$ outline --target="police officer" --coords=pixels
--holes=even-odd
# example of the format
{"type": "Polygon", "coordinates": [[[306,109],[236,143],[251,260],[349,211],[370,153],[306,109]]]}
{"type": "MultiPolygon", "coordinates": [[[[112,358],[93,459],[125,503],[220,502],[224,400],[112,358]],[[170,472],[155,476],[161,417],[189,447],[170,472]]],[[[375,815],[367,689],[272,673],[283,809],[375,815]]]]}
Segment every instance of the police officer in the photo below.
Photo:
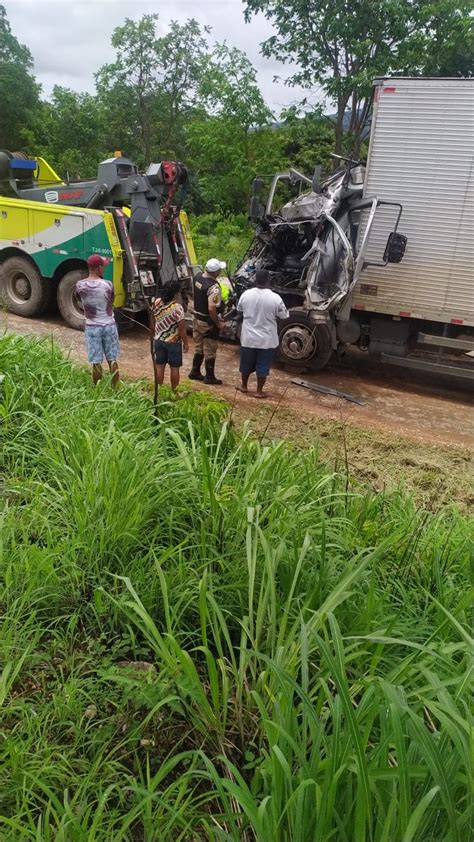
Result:
{"type": "Polygon", "coordinates": [[[221,289],[217,280],[220,271],[226,267],[226,263],[212,257],[207,261],[204,273],[197,273],[194,278],[193,286],[194,292],[194,308],[193,337],[195,345],[195,353],[189,378],[193,380],[199,380],[208,385],[220,385],[223,381],[215,377],[215,364],[221,320],[219,312],[222,301],[221,289]],[[203,360],[205,364],[205,377],[201,372],[201,367],[203,360]]]}

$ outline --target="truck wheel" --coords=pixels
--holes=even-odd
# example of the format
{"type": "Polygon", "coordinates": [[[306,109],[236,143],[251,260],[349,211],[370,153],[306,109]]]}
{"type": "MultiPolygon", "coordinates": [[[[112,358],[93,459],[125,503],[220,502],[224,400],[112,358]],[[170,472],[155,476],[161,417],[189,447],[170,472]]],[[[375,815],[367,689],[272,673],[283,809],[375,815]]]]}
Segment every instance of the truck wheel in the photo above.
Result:
{"type": "Polygon", "coordinates": [[[87,276],[87,270],[77,269],[65,274],[59,283],[57,295],[58,307],[63,318],[70,327],[79,330],[84,330],[85,323],[85,319],[82,306],[80,300],[75,291],[76,283],[81,279],[87,276]]]}
{"type": "Polygon", "coordinates": [[[53,287],[53,281],[42,278],[36,267],[28,258],[14,256],[4,261],[0,266],[0,299],[9,312],[26,317],[32,317],[42,314],[47,308],[51,300],[53,287]]]}
{"type": "Polygon", "coordinates": [[[279,324],[279,341],[278,356],[281,361],[289,365],[306,366],[314,370],[322,369],[328,362],[332,354],[332,350],[330,334],[326,325],[321,323],[312,323],[304,312],[290,312],[290,317],[279,324]]]}

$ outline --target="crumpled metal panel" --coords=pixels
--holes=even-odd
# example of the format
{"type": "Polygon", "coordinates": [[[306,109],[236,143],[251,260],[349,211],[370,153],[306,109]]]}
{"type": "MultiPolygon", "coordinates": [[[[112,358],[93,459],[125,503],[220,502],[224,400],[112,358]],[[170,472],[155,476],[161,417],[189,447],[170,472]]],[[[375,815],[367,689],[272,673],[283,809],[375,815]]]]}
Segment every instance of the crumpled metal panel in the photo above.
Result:
{"type": "Polygon", "coordinates": [[[306,219],[316,219],[329,204],[328,199],[321,195],[310,191],[287,203],[281,209],[281,215],[285,221],[289,222],[300,221],[306,219]]]}

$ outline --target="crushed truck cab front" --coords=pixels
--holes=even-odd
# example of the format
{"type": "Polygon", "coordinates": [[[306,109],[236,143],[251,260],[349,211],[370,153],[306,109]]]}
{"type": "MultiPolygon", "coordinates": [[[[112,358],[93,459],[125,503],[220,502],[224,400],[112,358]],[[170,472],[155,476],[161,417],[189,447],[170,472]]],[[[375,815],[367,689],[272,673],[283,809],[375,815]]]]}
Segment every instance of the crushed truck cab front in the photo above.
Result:
{"type": "Polygon", "coordinates": [[[232,279],[238,295],[252,284],[256,269],[265,268],[270,272],[272,289],[280,294],[290,311],[290,319],[280,325],[280,357],[286,362],[320,368],[325,365],[338,343],[338,322],[348,321],[353,289],[364,266],[366,249],[377,208],[391,204],[395,213],[394,229],[382,259],[382,265],[394,258],[395,243],[400,251],[404,239],[396,233],[401,213],[401,205],[385,202],[378,197],[362,199],[365,169],[361,162],[340,158],[340,167],[320,184],[320,172],[317,168],[312,179],[294,169],[274,175],[265,205],[260,201],[265,183],[260,177],[254,180],[250,214],[256,228],[254,241],[232,279]]]}

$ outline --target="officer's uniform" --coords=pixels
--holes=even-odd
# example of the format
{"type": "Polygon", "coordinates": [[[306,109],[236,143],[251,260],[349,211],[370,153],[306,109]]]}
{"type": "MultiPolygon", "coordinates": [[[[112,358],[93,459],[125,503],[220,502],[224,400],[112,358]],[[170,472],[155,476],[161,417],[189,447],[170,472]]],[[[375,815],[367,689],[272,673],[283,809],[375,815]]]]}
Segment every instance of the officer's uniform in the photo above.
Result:
{"type": "Polygon", "coordinates": [[[219,330],[209,314],[209,301],[218,309],[222,302],[220,287],[216,279],[198,273],[194,279],[194,310],[193,335],[196,353],[203,355],[204,360],[215,359],[218,345],[219,330]]]}
{"type": "Polygon", "coordinates": [[[194,302],[193,337],[195,345],[195,351],[192,369],[190,373],[190,379],[202,380],[203,377],[200,372],[201,365],[204,359],[206,374],[204,381],[208,383],[217,383],[214,373],[215,360],[217,352],[219,334],[219,330],[209,314],[209,303],[211,302],[218,311],[222,302],[221,290],[217,280],[202,273],[197,273],[193,281],[194,302]]]}

